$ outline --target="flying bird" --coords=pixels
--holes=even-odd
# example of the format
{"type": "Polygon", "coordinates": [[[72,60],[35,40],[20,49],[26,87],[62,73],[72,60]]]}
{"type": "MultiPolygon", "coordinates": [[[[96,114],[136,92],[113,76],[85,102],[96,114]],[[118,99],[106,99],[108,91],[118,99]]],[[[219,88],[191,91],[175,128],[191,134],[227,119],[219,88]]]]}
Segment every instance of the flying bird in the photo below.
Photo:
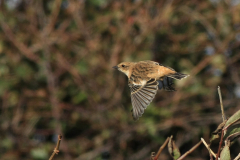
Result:
{"type": "Polygon", "coordinates": [[[114,68],[124,73],[128,78],[128,84],[130,88],[132,105],[133,106],[132,113],[133,119],[135,120],[139,119],[142,115],[147,107],[152,101],[156,94],[158,89],[162,89],[162,88],[167,91],[175,91],[175,89],[172,85],[172,79],[175,79],[180,80],[190,75],[180,73],[169,67],[163,66],[162,64],[152,61],[146,60],[148,61],[132,62],[123,62],[112,68],[114,68]]]}

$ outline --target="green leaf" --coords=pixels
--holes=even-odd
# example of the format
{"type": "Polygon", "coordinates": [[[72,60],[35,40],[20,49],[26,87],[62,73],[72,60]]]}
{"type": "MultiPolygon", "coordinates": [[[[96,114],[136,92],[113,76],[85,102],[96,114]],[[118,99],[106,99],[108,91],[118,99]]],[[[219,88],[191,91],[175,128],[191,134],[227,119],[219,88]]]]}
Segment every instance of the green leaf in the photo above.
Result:
{"type": "Polygon", "coordinates": [[[220,138],[220,135],[223,128],[226,122],[226,119],[225,121],[218,125],[217,129],[216,130],[212,132],[212,136],[210,140],[210,143],[213,143],[211,142],[217,139],[220,138]]]}
{"type": "Polygon", "coordinates": [[[235,140],[236,138],[240,136],[240,124],[237,124],[233,126],[230,126],[227,130],[226,134],[224,135],[224,139],[231,141],[235,140]]]}
{"type": "Polygon", "coordinates": [[[181,154],[178,148],[175,143],[172,139],[172,136],[171,136],[169,141],[168,144],[168,150],[170,154],[174,160],[178,159],[181,155],[181,154]]]}
{"type": "Polygon", "coordinates": [[[226,119],[225,121],[218,125],[217,129],[213,132],[211,133],[215,135],[221,133],[222,128],[225,126],[226,123],[226,119]]]}
{"type": "Polygon", "coordinates": [[[228,119],[224,127],[224,131],[226,129],[233,124],[240,120],[240,110],[237,111],[237,112],[228,119]]]}
{"type": "Polygon", "coordinates": [[[226,147],[225,145],[220,155],[220,159],[223,160],[231,160],[230,152],[229,147],[227,144],[226,147]]]}
{"type": "Polygon", "coordinates": [[[211,144],[214,140],[221,138],[220,137],[220,135],[218,134],[212,134],[210,141],[211,144]]]}

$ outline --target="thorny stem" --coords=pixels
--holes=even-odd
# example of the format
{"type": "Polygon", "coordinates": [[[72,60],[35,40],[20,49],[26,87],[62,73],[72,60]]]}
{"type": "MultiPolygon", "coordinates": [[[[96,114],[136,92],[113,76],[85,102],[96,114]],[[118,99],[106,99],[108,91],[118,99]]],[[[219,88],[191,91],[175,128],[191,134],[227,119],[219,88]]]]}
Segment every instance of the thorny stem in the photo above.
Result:
{"type": "Polygon", "coordinates": [[[169,136],[165,141],[164,143],[159,149],[157,154],[154,158],[154,160],[157,160],[160,154],[167,144],[169,140],[169,136]]]}
{"type": "Polygon", "coordinates": [[[60,135],[58,135],[58,141],[56,147],[55,147],[51,156],[49,159],[50,160],[52,160],[54,156],[54,155],[59,153],[59,149],[60,143],[62,139],[62,136],[60,135]]]}
{"type": "Polygon", "coordinates": [[[182,160],[184,158],[189,154],[195,150],[202,142],[201,140],[199,143],[198,143],[188,151],[179,158],[178,160],[182,160]]]}
{"type": "Polygon", "coordinates": [[[223,107],[222,98],[221,93],[220,86],[218,86],[218,91],[220,102],[222,114],[223,123],[225,120],[225,115],[223,107]]]}

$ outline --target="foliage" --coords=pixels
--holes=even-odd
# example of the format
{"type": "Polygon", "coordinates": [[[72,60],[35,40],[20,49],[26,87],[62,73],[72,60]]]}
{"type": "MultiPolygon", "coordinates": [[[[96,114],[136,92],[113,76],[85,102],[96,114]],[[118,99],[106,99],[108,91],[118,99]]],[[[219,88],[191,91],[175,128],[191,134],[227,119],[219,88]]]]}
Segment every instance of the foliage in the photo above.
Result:
{"type": "MultiPolygon", "coordinates": [[[[238,1],[187,1],[129,0],[124,2],[116,0],[68,0],[39,0],[35,1],[19,0],[0,1],[0,124],[1,130],[0,159],[46,159],[46,154],[50,155],[57,141],[58,133],[63,135],[59,154],[53,159],[108,159],[144,159],[149,158],[150,152],[158,149],[158,145],[162,143],[170,135],[176,138],[176,144],[182,154],[198,142],[200,137],[209,140],[211,133],[218,125],[221,119],[216,88],[220,84],[224,97],[223,103],[226,108],[226,115],[232,115],[239,109],[240,85],[239,81],[240,75],[238,71],[240,59],[239,51],[240,35],[240,5],[238,1]],[[154,100],[139,120],[135,123],[131,116],[131,106],[130,93],[125,75],[115,72],[111,67],[123,61],[138,61],[147,59],[156,61],[180,71],[192,75],[184,81],[175,81],[177,92],[169,92],[159,91],[154,100]]],[[[198,147],[191,155],[191,159],[204,159],[209,158],[209,154],[205,147],[198,147]]],[[[239,141],[233,144],[238,147],[230,147],[231,157],[236,157],[239,151],[239,141]]],[[[170,155],[164,150],[159,159],[171,159],[170,155]]],[[[213,142],[211,146],[212,150],[217,151],[219,146],[213,142]]]]}

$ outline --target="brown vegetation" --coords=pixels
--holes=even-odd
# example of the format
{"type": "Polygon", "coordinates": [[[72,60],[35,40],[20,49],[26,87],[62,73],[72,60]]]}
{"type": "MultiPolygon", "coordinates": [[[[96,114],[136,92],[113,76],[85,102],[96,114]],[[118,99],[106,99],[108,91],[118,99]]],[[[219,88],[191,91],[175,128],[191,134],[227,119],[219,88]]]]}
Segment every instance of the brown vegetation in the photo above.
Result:
{"type": "MultiPolygon", "coordinates": [[[[183,154],[200,141],[201,136],[209,143],[212,133],[222,121],[217,90],[217,86],[221,86],[226,117],[231,116],[240,108],[240,68],[240,2],[235,0],[228,1],[212,0],[207,1],[153,0],[128,0],[124,2],[116,0],[38,0],[34,1],[24,0],[0,1],[0,143],[0,159],[48,159],[57,142],[57,134],[62,134],[63,138],[61,142],[59,155],[54,155],[54,159],[65,160],[76,159],[80,160],[95,159],[100,160],[108,157],[115,160],[129,159],[149,159],[150,153],[157,150],[171,134],[180,150],[183,154]],[[175,81],[177,92],[169,92],[159,91],[153,102],[146,110],[143,116],[136,122],[132,120],[130,93],[125,75],[115,72],[111,67],[123,61],[138,61],[147,59],[156,61],[190,75],[185,81],[175,81]]],[[[185,159],[209,159],[209,153],[205,146],[201,145],[185,159]]],[[[239,152],[239,140],[230,147],[232,157],[236,157],[239,152]]],[[[167,150],[163,150],[159,159],[172,159],[167,150]]],[[[212,143],[211,148],[216,154],[218,150],[218,143],[212,143]]]]}

